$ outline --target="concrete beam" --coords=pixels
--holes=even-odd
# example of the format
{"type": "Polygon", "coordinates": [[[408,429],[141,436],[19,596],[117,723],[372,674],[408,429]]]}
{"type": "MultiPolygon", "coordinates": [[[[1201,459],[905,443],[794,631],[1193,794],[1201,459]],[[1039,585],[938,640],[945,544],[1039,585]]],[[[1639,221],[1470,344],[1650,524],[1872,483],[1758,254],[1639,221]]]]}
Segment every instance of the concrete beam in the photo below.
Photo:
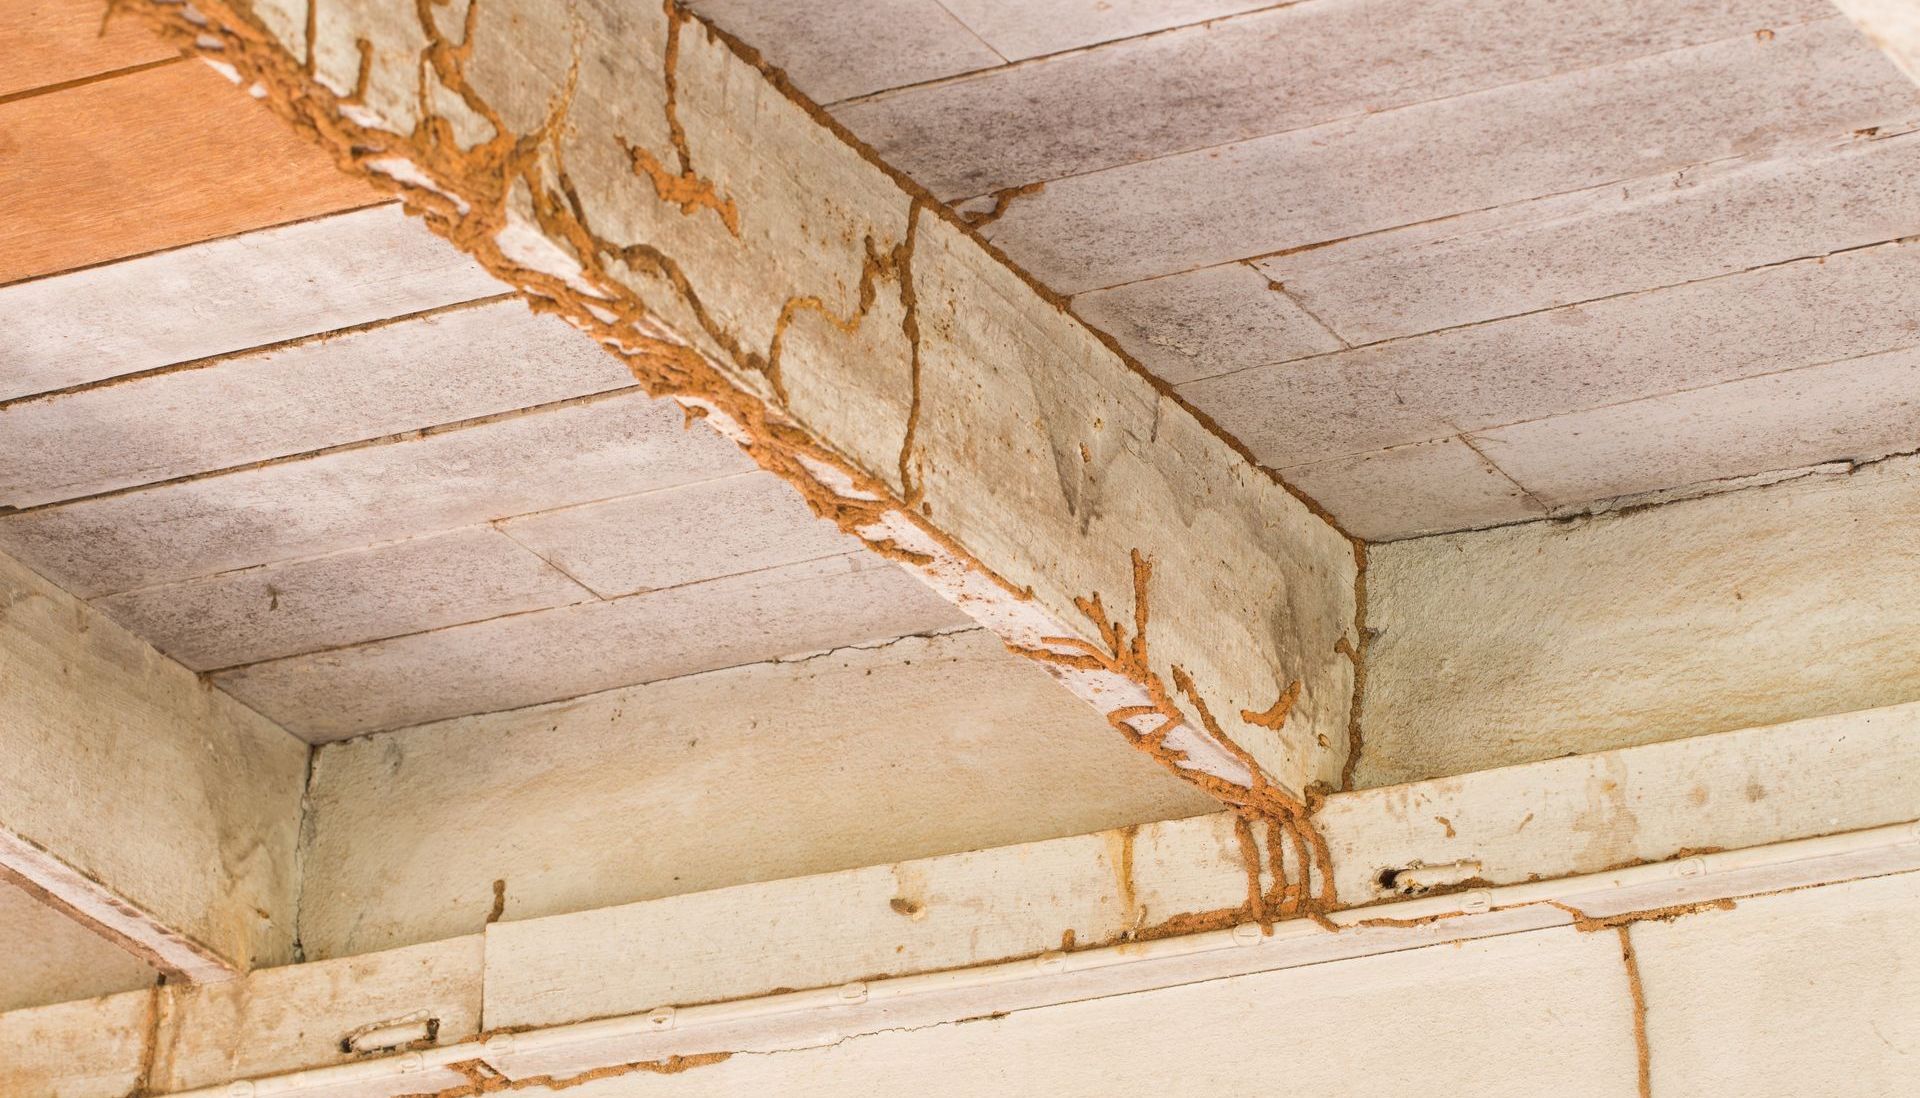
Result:
{"type": "Polygon", "coordinates": [[[988,246],[964,221],[875,158],[741,45],[677,7],[598,0],[563,6],[518,0],[404,7],[369,0],[138,2],[124,4],[234,76],[357,173],[396,194],[538,308],[562,315],[623,359],[650,393],[671,397],[796,487],[817,511],[913,570],[1106,714],[1116,730],[1222,800],[1271,816],[1299,817],[1308,787],[1339,784],[1346,761],[1358,645],[1360,550],[1304,500],[1251,464],[1209,424],[988,246]]]}
{"type": "Polygon", "coordinates": [[[292,961],[297,883],[295,848],[307,760],[307,745],[216,690],[77,599],[0,555],[0,759],[7,760],[0,788],[0,869],[41,899],[96,925],[159,969],[203,982],[228,979],[255,966],[292,961]]]}
{"type": "MultiPolygon", "coordinates": [[[[1386,954],[1457,942],[1455,978],[1495,986],[1528,969],[1520,956],[1558,944],[1610,958],[1606,980],[1624,979],[1618,945],[1668,950],[1697,969],[1724,932],[1657,932],[1659,943],[1639,939],[1647,921],[1740,918],[1783,993],[1802,987],[1794,971],[1831,964],[1873,1003],[1906,994],[1882,961],[1899,948],[1873,929],[1855,953],[1792,936],[1773,949],[1775,893],[1858,880],[1873,888],[1812,905],[1858,929],[1901,917],[1920,865],[1920,791],[1898,764],[1920,749],[1920,706],[1904,706],[1330,797],[1320,821],[1328,842],[1321,867],[1307,875],[1285,831],[1251,827],[1231,813],[652,900],[579,913],[491,923],[482,934],[253,974],[228,985],[105,998],[86,1011],[65,1007],[0,1015],[0,1042],[36,1023],[45,1038],[0,1081],[33,1094],[116,1061],[158,1093],[277,1095],[380,1096],[560,1089],[605,1076],[642,1076],[845,1045],[912,1028],[947,1034],[921,1053],[938,1058],[964,1043],[963,1019],[1046,1016],[1097,999],[1130,1018],[1128,1035],[1156,1041],[1171,1028],[1196,1041],[1246,1015],[1272,1026],[1271,1004],[1289,1003],[1289,1026],[1312,1025],[1311,1003],[1340,1002],[1386,954]],[[149,1000],[155,1032],[145,1042],[76,1035],[135,1017],[149,1000]],[[1180,1004],[1171,989],[1232,986],[1250,980],[1260,993],[1238,1007],[1206,996],[1180,1004]],[[1492,942],[1513,935],[1536,943],[1510,955],[1492,942]],[[1351,964],[1291,978],[1286,970],[1351,964]]],[[[1635,1011],[1627,1008],[1604,1061],[1623,1071],[1618,1088],[1578,1092],[1633,1095],[1635,1011]]],[[[1006,1092],[1005,1079],[980,1082],[957,1067],[925,1080],[951,1094],[1006,1092]]],[[[1361,1032],[1406,1012],[1401,999],[1363,1000],[1361,1032]]],[[[1064,1040],[1019,1059],[1038,1071],[1081,1042],[1064,1040]]],[[[1899,1067],[1870,1040],[1855,1070],[1899,1067]]],[[[648,1084],[697,1095],[711,1073],[648,1084]]],[[[1241,1051],[1281,1057],[1295,1042],[1250,1040],[1241,1051]]],[[[1690,1043],[1677,1010],[1659,1021],[1675,1046],[1690,1043]]],[[[1531,1089],[1488,1093],[1537,1093],[1537,1076],[1511,1070],[1511,1056],[1493,1061],[1531,1089]]],[[[1370,1065],[1398,1063],[1387,1041],[1370,1065]]],[[[1632,1006],[1625,983],[1607,1009],[1632,1006]]],[[[1686,990],[1649,970],[1647,984],[1686,990]]],[[[1843,996],[1815,1013],[1854,1008],[1843,996]]],[[[1554,985],[1591,982],[1562,972],[1554,985]]]]}
{"type": "Polygon", "coordinates": [[[1920,7],[1908,0],[1835,0],[1836,4],[1909,77],[1920,83],[1920,7]]]}

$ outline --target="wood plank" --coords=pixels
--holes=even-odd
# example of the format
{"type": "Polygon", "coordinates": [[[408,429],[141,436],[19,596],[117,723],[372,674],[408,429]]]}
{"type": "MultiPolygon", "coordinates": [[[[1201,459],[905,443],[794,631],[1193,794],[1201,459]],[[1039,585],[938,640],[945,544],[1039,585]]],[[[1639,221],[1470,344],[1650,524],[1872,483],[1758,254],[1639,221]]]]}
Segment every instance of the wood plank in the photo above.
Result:
{"type": "Polygon", "coordinates": [[[1234,263],[1082,294],[1072,300],[1076,313],[1093,326],[1112,335],[1141,362],[1164,380],[1176,384],[1259,365],[1341,350],[1348,345],[1259,272],[1246,265],[1234,263]]]}
{"type": "Polygon", "coordinates": [[[962,613],[889,562],[862,555],[827,558],[601,602],[586,602],[222,671],[212,678],[220,687],[314,743],[454,717],[527,706],[635,684],[971,624],[962,613]]]}
{"type": "Polygon", "coordinates": [[[1126,38],[1168,28],[1213,19],[1269,5],[1270,0],[1069,0],[1039,9],[1015,0],[943,0],[944,4],[975,33],[1010,61],[1126,38]]]}
{"type": "Polygon", "coordinates": [[[337,330],[495,294],[505,289],[459,252],[405,216],[395,203],[249,233],[0,288],[0,324],[9,334],[0,347],[0,400],[337,330]]]}
{"type": "Polygon", "coordinates": [[[852,4],[822,4],[797,7],[746,0],[695,0],[690,8],[765,52],[769,61],[786,72],[800,90],[818,103],[830,103],[892,87],[1000,65],[1004,59],[954,18],[938,0],[865,0],[852,4]]]}
{"type": "MultiPolygon", "coordinates": [[[[835,115],[888,160],[949,201],[1038,181],[1054,181],[1177,153],[1316,126],[1705,43],[1832,17],[1831,6],[1804,0],[1730,4],[1701,0],[1674,3],[1570,4],[1528,0],[1491,7],[1473,0],[1339,0],[1286,6],[922,88],[909,89],[836,108],[835,115]]],[[[1070,27],[1054,14],[1061,6],[1006,5],[1039,25],[1070,27]]],[[[1220,218],[1242,230],[1260,223],[1250,211],[1217,194],[1210,211],[1236,209],[1241,216],[1220,218]]],[[[1302,166],[1280,175],[1291,193],[1307,183],[1302,166]]],[[[1140,9],[1132,3],[1112,7],[1117,16],[1140,9]]],[[[1153,4],[1155,13],[1177,10],[1173,4],[1153,4]]],[[[1195,266],[1181,262],[1153,274],[1195,266]]],[[[1254,246],[1231,259],[1270,249],[1254,246]]],[[[1386,184],[1371,178],[1355,190],[1386,184]]]]}
{"type": "Polygon", "coordinates": [[[1102,1098],[1121,1090],[1193,1098],[1245,1088],[1250,1078],[1287,1080],[1287,1086],[1333,1094],[1351,1087],[1358,1064],[1375,1094],[1412,1094],[1432,1085],[1434,1065],[1444,1064],[1449,1087],[1490,1098],[1532,1098],[1542,1093],[1618,1098],[1636,1095],[1632,1013],[1624,969],[1612,940],[1561,929],[1448,947],[1426,949],[979,1018],[974,1021],[851,1038],[842,1043],[767,1056],[745,1055],[676,1076],[638,1075],[587,1097],[772,1093],[818,1098],[831,1095],[911,1092],[933,1098],[983,1098],[999,1094],[1046,1094],[1069,1098],[1102,1098]],[[1276,1004],[1286,1004],[1284,1037],[1276,1040],[1276,1004]]]}
{"type": "Polygon", "coordinates": [[[1683,49],[1053,181],[1043,191],[1013,203],[984,233],[1044,283],[1068,294],[1236,259],[1280,251],[1566,191],[1648,176],[1748,151],[1756,143],[1838,135],[1914,117],[1920,91],[1871,49],[1844,18],[1781,29],[1763,42],[1751,34],[1683,49]]]}
{"type": "Polygon", "coordinates": [[[1563,507],[1683,485],[1741,478],[1764,472],[1798,469],[1836,461],[1870,461],[1920,448],[1920,346],[1519,424],[1476,434],[1475,445],[1550,507],[1563,507]]]}
{"type": "MultiPolygon", "coordinates": [[[[480,930],[494,902],[492,881],[504,880],[503,923],[711,889],[1061,836],[1209,811],[1214,802],[1154,766],[1110,734],[1099,717],[980,630],[785,663],[752,665],[511,712],[485,714],[324,746],[317,756],[301,937],[310,957],[333,957],[480,930]]],[[[927,941],[967,921],[966,908],[923,896],[924,919],[891,910],[888,891],[876,910],[843,904],[840,919],[875,917],[927,941]]],[[[754,952],[796,959],[806,953],[800,909],[758,902],[742,907],[742,934],[768,918],[787,926],[754,952]]],[[[1142,897],[1168,913],[1214,899],[1155,890],[1143,872],[1142,897]]],[[[663,957],[657,980],[697,975],[687,964],[709,948],[691,939],[681,961],[663,957]]],[[[1043,894],[1066,902],[1080,893],[1012,877],[1036,904],[1043,894]]],[[[1158,864],[1150,826],[1137,844],[1140,865],[1158,864]]],[[[623,964],[621,980],[642,978],[642,967],[623,964]]],[[[1062,926],[1048,922],[1046,944],[1057,945],[1062,926]]],[[[1233,876],[1228,893],[1244,892],[1244,879],[1233,876]]],[[[884,867],[861,876],[893,879],[884,867]]]]}
{"type": "MultiPolygon", "coordinates": [[[[1231,815],[1214,815],[1072,838],[492,925],[488,933],[488,1017],[504,1024],[544,1025],[718,999],[1006,962],[1061,948],[1066,934],[1081,949],[1145,937],[1167,922],[1243,919],[1249,879],[1231,815]],[[893,900],[905,899],[922,913],[902,919],[893,900]],[[745,939],[761,944],[748,954],[736,948],[745,939]]],[[[1408,785],[1332,794],[1317,821],[1328,847],[1345,930],[1328,938],[1365,937],[1362,920],[1402,913],[1370,906],[1403,898],[1395,874],[1418,867],[1457,867],[1490,887],[1533,887],[1534,896],[1603,910],[1609,892],[1632,888],[1604,876],[1621,866],[1664,862],[1703,849],[1739,850],[1840,832],[1900,825],[1920,817],[1913,767],[1920,754],[1920,706],[1909,706],[1568,758],[1408,785]],[[1850,789],[1845,804],[1826,796],[1837,786],[1850,789]]],[[[1322,961],[1335,957],[1297,936],[1272,942],[1322,961]]],[[[1468,896],[1434,896],[1421,914],[1458,911],[1468,896]]],[[[1708,898],[1723,896],[1730,874],[1700,873],[1708,898]]],[[[1647,875],[1669,892],[1684,879],[1666,866],[1647,875]]],[[[1780,865],[1799,864],[1805,856],[1781,854],[1780,865]]]]}
{"type": "Polygon", "coordinates": [[[1255,265],[1354,343],[1373,342],[1738,271],[1893,240],[1920,232],[1920,197],[1908,183],[1920,170],[1920,136],[1909,122],[1871,137],[1855,134],[1801,148],[1777,149],[1611,187],[1548,198],[1431,224],[1411,226],[1260,261],[1255,265]]]}
{"type": "Polygon", "coordinates": [[[1359,782],[1371,785],[1477,770],[1633,742],[1695,735],[1920,699],[1920,676],[1901,655],[1915,643],[1914,591],[1920,587],[1920,568],[1905,530],[1920,500],[1920,461],[1897,458],[1841,476],[1817,476],[1633,512],[1393,543],[1370,552],[1369,625],[1379,630],[1370,649],[1359,782]]]}
{"type": "Polygon", "coordinates": [[[122,1098],[138,1089],[154,1022],[155,999],[152,991],[139,991],[30,1009],[0,1013],[0,1047],[8,1048],[8,1055],[0,1059],[0,1090],[13,1094],[68,1098],[122,1098]]]}
{"type": "Polygon", "coordinates": [[[1547,517],[1547,508],[1503,469],[1461,439],[1453,438],[1396,447],[1282,470],[1283,477],[1338,517],[1348,530],[1369,543],[1479,527],[1486,527],[1547,517]]]}
{"type": "Polygon", "coordinates": [[[152,1089],[160,1094],[219,1084],[228,1080],[359,1061],[422,1033],[421,1045],[454,1045],[477,1037],[481,1020],[482,942],[478,934],[365,956],[264,970],[228,984],[167,991],[166,1040],[160,1044],[150,1075],[152,1089]],[[383,1039],[378,1034],[391,1028],[396,1036],[383,1039]]]}
{"type": "Polygon", "coordinates": [[[0,954],[0,1013],[148,988],[154,984],[157,974],[153,967],[88,926],[45,903],[0,875],[0,940],[8,944],[0,954]]]}
{"type": "Polygon", "coordinates": [[[1890,244],[1475,325],[1190,383],[1179,390],[1245,442],[1263,464],[1284,468],[1753,377],[1912,347],[1920,321],[1920,248],[1890,244]]]}
{"type": "Polygon", "coordinates": [[[747,458],[703,426],[689,427],[676,407],[629,392],[426,436],[418,441],[358,448],[0,518],[0,545],[85,598],[483,523],[498,518],[725,475],[751,467],[747,458]]]}
{"type": "Polygon", "coordinates": [[[380,197],[364,183],[341,174],[325,155],[205,65],[168,65],[0,105],[0,146],[23,152],[0,160],[0,192],[10,197],[0,214],[0,284],[372,204],[380,197]]]}
{"type": "Polygon", "coordinates": [[[7,431],[0,439],[0,505],[25,508],[264,461],[634,386],[627,369],[555,317],[534,315],[520,301],[506,301],[423,316],[187,369],[13,405],[5,411],[7,431]]]}
{"type": "Polygon", "coordinates": [[[0,682],[0,756],[8,759],[8,780],[0,785],[0,864],[139,947],[155,964],[203,980],[292,959],[298,878],[295,851],[307,761],[306,746],[13,560],[0,555],[0,649],[9,671],[0,682]]]}
{"type": "Polygon", "coordinates": [[[815,517],[792,487],[769,473],[756,472],[506,520],[499,528],[604,598],[611,598],[859,551],[862,545],[827,520],[815,517]]]}
{"type": "Polygon", "coordinates": [[[1841,1081],[1846,1093],[1864,1098],[1896,1098],[1920,1088],[1920,1065],[1910,1051],[1920,1044],[1920,985],[1902,976],[1920,962],[1920,940],[1912,933],[1912,914],[1920,898],[1920,874],[1908,873],[1744,901],[1731,910],[1704,912],[1698,918],[1634,925],[1631,934],[1643,981],[1654,1093],[1705,1093],[1716,1089],[1763,1098],[1783,1098],[1817,1092],[1841,1081]]]}
{"type": "Polygon", "coordinates": [[[139,20],[127,18],[108,19],[106,0],[8,0],[0,6],[0,40],[7,43],[6,54],[0,57],[0,98],[179,56],[178,52],[139,20]]]}
{"type": "Polygon", "coordinates": [[[482,525],[379,546],[224,573],[178,584],[144,588],[95,601],[95,607],[195,671],[208,671],[588,600],[594,594],[496,530],[482,525]]]}

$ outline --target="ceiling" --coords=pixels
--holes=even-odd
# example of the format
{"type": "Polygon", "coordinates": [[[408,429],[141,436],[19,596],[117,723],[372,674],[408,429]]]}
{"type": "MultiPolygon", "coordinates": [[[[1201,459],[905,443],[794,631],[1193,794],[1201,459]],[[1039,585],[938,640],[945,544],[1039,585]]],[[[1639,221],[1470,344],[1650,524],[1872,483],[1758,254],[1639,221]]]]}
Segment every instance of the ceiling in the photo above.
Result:
{"type": "Polygon", "coordinates": [[[623,365],[556,318],[536,316],[475,265],[323,156],[205,65],[177,57],[119,20],[101,38],[98,0],[46,3],[0,71],[0,149],[32,149],[0,161],[0,485],[0,547],[297,735],[318,742],[724,668],[972,626],[969,619],[910,575],[811,515],[797,495],[706,426],[641,393],[623,365]]]}
{"type": "Polygon", "coordinates": [[[1738,485],[1755,475],[1914,450],[1920,441],[1920,249],[1894,243],[1920,233],[1920,92],[1826,0],[1508,0],[1304,0],[1295,3],[937,0],[696,0],[696,8],[758,48],[885,159],[980,221],[991,240],[1284,477],[1369,541],[1486,526],[1738,485]]]}

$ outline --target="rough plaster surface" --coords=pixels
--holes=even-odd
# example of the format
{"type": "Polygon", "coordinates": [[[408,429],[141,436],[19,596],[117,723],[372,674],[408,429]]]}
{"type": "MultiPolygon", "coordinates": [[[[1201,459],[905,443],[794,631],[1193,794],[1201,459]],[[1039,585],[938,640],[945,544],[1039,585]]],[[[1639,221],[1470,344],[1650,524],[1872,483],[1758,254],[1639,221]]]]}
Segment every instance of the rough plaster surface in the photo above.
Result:
{"type": "Polygon", "coordinates": [[[36,845],[239,969],[292,959],[297,878],[295,848],[307,761],[307,746],[11,559],[0,555],[0,759],[6,759],[6,780],[0,783],[0,827],[36,845]]]}
{"type": "Polygon", "coordinates": [[[57,911],[12,884],[0,878],[0,1013],[26,1008],[128,991],[153,985],[157,973],[148,964],[63,913],[57,911]]]}
{"type": "Polygon", "coordinates": [[[320,749],[313,789],[300,936],[310,958],[341,956],[479,930],[494,903],[493,881],[504,880],[504,918],[522,919],[705,889],[1055,836],[1206,811],[1213,803],[1159,771],[1108,731],[1101,720],[1031,665],[1008,659],[992,635],[971,631],[780,664],[743,667],[533,708],[384,733],[320,749]]]}
{"type": "Polygon", "coordinates": [[[1631,932],[1644,980],[1653,1094],[1728,1093],[1765,1098],[1793,1098],[1820,1093],[1894,1097],[1920,1092],[1920,982],[1911,977],[1920,960],[1920,937],[1913,934],[1913,912],[1920,903],[1920,874],[1908,873],[1741,901],[1733,910],[1703,912],[1696,918],[1636,925],[1631,932]]]}
{"type": "Polygon", "coordinates": [[[759,72],[743,52],[672,6],[479,4],[458,28],[451,14],[321,2],[308,32],[291,9],[199,4],[211,27],[189,27],[168,4],[150,6],[171,32],[219,53],[364,173],[395,181],[496,272],[541,295],[626,356],[642,380],[693,405],[885,552],[908,556],[953,590],[988,572],[1008,585],[971,587],[965,597],[1030,649],[1069,634],[1119,650],[1105,623],[1133,624],[1134,555],[1153,564],[1151,644],[1105,654],[1118,671],[1089,671],[1086,650],[1053,643],[1046,659],[1105,709],[1148,713],[1213,748],[1205,775],[1276,797],[1337,776],[1344,757],[1353,668],[1356,555],[1346,539],[950,219],[759,72]],[[1301,691],[1284,728],[1275,705],[1298,681],[1301,691]],[[1090,622],[1080,601],[1099,594],[1105,621],[1090,622]],[[1197,732],[1212,717],[1234,744],[1197,732]],[[695,361],[667,330],[706,357],[695,361]],[[901,553],[902,538],[931,548],[901,553]]]}
{"type": "Polygon", "coordinates": [[[1369,673],[1363,705],[1360,785],[1380,785],[1552,757],[1899,703],[1920,697],[1920,678],[1908,656],[1919,636],[1920,556],[1913,551],[1913,517],[1920,512],[1920,459],[1896,458],[1843,475],[1814,475],[1765,487],[1623,513],[1397,542],[1371,550],[1369,581],[1369,673]]]}

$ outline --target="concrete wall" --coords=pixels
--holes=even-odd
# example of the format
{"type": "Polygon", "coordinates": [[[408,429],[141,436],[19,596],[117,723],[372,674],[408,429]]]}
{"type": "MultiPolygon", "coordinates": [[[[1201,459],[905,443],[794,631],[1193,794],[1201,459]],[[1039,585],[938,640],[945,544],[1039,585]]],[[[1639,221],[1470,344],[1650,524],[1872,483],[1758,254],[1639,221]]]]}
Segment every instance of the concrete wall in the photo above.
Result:
{"type": "Polygon", "coordinates": [[[1816,474],[1774,485],[1627,512],[1377,545],[1370,553],[1368,625],[1373,630],[1361,723],[1364,745],[1356,781],[1379,785],[1920,699],[1920,552],[1915,551],[1915,519],[1920,516],[1920,458],[1895,458],[1841,475],[1816,474]]]}
{"type": "Polygon", "coordinates": [[[566,702],[436,723],[322,747],[317,754],[307,838],[300,934],[309,959],[355,954],[477,931],[489,920],[501,880],[500,917],[519,919],[759,881],[1065,835],[1210,811],[1216,804],[1126,745],[1094,712],[982,630],[761,664],[606,692],[566,702]]]}

